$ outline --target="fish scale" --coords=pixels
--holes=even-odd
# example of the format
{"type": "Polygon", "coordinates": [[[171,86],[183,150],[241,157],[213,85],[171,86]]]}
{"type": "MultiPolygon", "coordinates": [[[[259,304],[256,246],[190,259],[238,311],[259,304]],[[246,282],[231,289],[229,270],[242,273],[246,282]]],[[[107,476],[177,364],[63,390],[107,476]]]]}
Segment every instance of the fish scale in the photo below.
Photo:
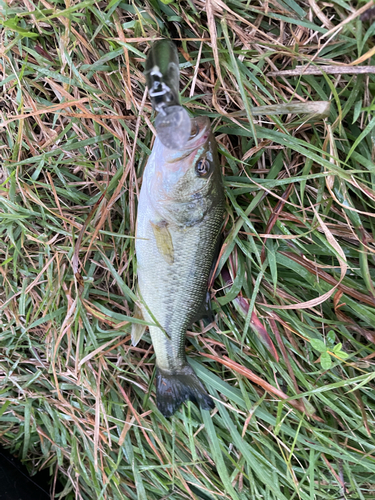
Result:
{"type": "MultiPolygon", "coordinates": [[[[146,217],[138,218],[137,238],[148,238],[148,242],[137,240],[137,249],[139,284],[142,291],[142,298],[158,322],[170,337],[170,341],[159,328],[149,327],[159,367],[169,370],[176,369],[185,363],[185,334],[206,296],[207,284],[216,246],[217,237],[213,239],[211,235],[217,235],[222,222],[222,209],[217,214],[193,228],[189,228],[189,236],[185,236],[186,230],[182,230],[176,227],[170,229],[174,246],[176,250],[175,261],[172,265],[168,265],[158,251],[149,221],[158,218],[159,214],[154,211],[148,211],[146,217]],[[168,357],[164,353],[174,353],[168,357]]],[[[152,323],[152,319],[144,309],[144,316],[152,323]]]]}

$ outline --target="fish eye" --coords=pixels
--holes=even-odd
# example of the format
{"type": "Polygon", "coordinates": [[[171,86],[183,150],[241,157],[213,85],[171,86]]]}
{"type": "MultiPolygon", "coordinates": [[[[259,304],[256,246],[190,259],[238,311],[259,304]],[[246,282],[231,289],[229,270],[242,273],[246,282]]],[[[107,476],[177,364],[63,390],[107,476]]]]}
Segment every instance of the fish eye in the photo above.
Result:
{"type": "Polygon", "coordinates": [[[205,158],[203,159],[199,160],[197,164],[196,165],[196,171],[198,175],[198,176],[202,177],[208,174],[210,170],[210,162],[205,158]]]}

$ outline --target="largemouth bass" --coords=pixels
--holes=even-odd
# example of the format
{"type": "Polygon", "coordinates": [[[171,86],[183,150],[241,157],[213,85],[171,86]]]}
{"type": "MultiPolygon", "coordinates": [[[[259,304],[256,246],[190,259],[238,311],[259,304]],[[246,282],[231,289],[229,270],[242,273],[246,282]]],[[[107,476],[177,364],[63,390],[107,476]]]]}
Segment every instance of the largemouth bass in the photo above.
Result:
{"type": "Polygon", "coordinates": [[[207,116],[191,119],[192,135],[181,150],[167,149],[157,137],[144,173],[138,208],[136,243],[138,282],[143,316],[148,322],[159,326],[149,326],[156,357],[156,388],[157,406],[164,416],[170,417],[184,401],[191,400],[204,409],[213,408],[213,402],[186,359],[185,350],[185,337],[187,328],[196,320],[205,303],[209,277],[216,251],[224,210],[224,195],[222,179],[215,140],[207,116]]]}

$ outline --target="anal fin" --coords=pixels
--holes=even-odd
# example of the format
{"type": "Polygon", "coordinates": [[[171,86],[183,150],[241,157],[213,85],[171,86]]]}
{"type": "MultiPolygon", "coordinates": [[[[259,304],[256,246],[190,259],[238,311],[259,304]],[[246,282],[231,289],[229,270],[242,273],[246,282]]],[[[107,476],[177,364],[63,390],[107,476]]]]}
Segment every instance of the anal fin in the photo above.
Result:
{"type": "MultiPolygon", "coordinates": [[[[147,326],[142,324],[136,323],[132,323],[131,330],[131,337],[132,345],[135,347],[138,343],[142,337],[147,327],[147,326]]],[[[137,319],[144,319],[143,316],[142,312],[139,306],[136,303],[134,312],[133,317],[137,319]]]]}

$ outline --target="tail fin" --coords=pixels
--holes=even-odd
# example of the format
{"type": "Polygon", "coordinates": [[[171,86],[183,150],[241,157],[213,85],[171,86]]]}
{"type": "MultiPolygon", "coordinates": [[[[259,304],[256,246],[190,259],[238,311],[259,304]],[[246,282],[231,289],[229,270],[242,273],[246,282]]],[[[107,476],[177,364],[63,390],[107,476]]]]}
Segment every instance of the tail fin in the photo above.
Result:
{"type": "Polygon", "coordinates": [[[182,369],[173,373],[167,373],[157,367],[156,380],[156,392],[157,406],[160,412],[166,417],[172,416],[183,402],[189,400],[195,403],[205,410],[213,409],[214,403],[206,391],[204,387],[189,364],[185,364],[182,369]]]}

